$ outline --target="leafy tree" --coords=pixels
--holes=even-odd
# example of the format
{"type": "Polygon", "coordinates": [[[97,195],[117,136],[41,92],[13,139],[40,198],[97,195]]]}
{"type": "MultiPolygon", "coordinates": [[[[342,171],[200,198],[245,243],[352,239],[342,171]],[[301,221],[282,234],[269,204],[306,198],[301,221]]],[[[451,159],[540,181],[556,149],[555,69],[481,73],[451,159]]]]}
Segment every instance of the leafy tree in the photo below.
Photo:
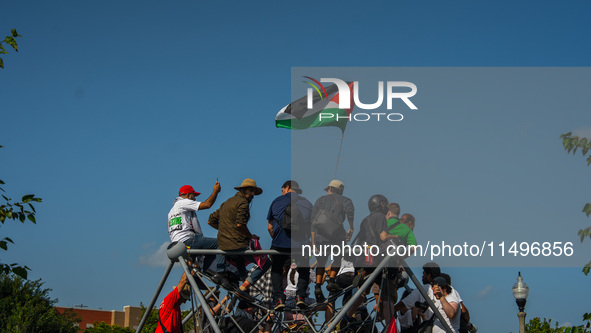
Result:
{"type": "Polygon", "coordinates": [[[563,332],[565,331],[558,327],[558,322],[555,323],[555,327],[553,329],[551,326],[552,319],[547,320],[545,317],[542,321],[539,317],[535,317],[528,322],[525,326],[525,331],[529,333],[554,333],[563,332]]]}
{"type": "MultiPolygon", "coordinates": [[[[37,223],[35,217],[36,212],[32,202],[41,202],[42,198],[36,198],[34,194],[29,194],[22,197],[20,202],[12,202],[11,198],[4,195],[2,197],[5,203],[0,204],[0,223],[3,224],[8,220],[19,221],[23,223],[28,220],[33,223],[37,223]]],[[[0,272],[7,274],[12,272],[25,279],[27,278],[27,270],[31,270],[26,266],[20,266],[15,263],[9,265],[0,262],[0,272]]],[[[14,244],[11,238],[5,237],[0,240],[0,249],[7,251],[8,247],[8,243],[14,244]]],[[[0,186],[0,192],[5,192],[5,190],[0,186]]],[[[0,185],[5,184],[1,179],[0,181],[0,185]]]]}
{"type": "MultiPolygon", "coordinates": [[[[561,135],[563,147],[570,154],[571,150],[574,156],[579,148],[582,155],[586,157],[591,149],[591,139],[587,138],[581,138],[578,136],[573,136],[571,131],[561,135]]],[[[568,328],[565,332],[571,333],[578,332],[590,332],[591,324],[591,313],[585,313],[583,316],[583,320],[588,322],[584,325],[577,327],[568,328]]],[[[591,227],[588,227],[577,232],[580,237],[580,241],[583,242],[587,236],[591,239],[591,227]]],[[[591,215],[591,203],[586,203],[583,208],[582,212],[588,216],[591,215]]],[[[584,266],[583,271],[585,275],[588,275],[591,269],[591,261],[584,266]]],[[[587,166],[591,165],[591,153],[587,158],[587,166]]]]}
{"type": "Polygon", "coordinates": [[[543,321],[538,317],[533,318],[527,323],[525,327],[525,331],[529,333],[590,333],[589,329],[591,326],[590,322],[591,318],[587,313],[584,317],[588,324],[579,326],[565,327],[557,327],[559,326],[558,322],[555,323],[554,328],[551,327],[552,319],[548,319],[544,318],[543,321]]]}
{"type": "MultiPolygon", "coordinates": [[[[12,199],[2,195],[5,203],[0,205],[0,223],[3,224],[7,219],[18,220],[22,223],[27,219],[36,224],[35,215],[35,210],[31,202],[41,202],[41,198],[35,198],[33,194],[22,197],[21,202],[11,203],[12,199]],[[32,210],[25,209],[25,204],[28,204],[28,207],[32,210]]],[[[27,279],[27,270],[31,270],[26,266],[21,266],[15,263],[11,264],[5,264],[0,261],[0,271],[7,274],[12,272],[23,278],[27,279]]],[[[16,40],[17,37],[22,37],[17,33],[16,29],[11,29],[11,36],[7,36],[4,40],[0,41],[0,54],[7,54],[4,44],[10,45],[18,53],[18,46],[16,40]]],[[[7,251],[9,243],[15,244],[10,238],[6,237],[0,240],[0,249],[7,251]]],[[[0,68],[4,68],[3,59],[0,56],[0,68]]],[[[0,179],[0,185],[6,184],[0,179]]],[[[1,186],[0,191],[5,192],[1,186]]]]}
{"type": "MultiPolygon", "coordinates": [[[[146,322],[142,331],[145,332],[155,332],[156,329],[158,325],[158,311],[157,309],[153,309],[148,317],[146,322]]],[[[147,309],[143,304],[144,303],[140,303],[140,306],[142,310],[142,319],[147,309]]]]}
{"type": "MultiPolygon", "coordinates": [[[[589,152],[591,148],[591,139],[585,138],[581,138],[577,136],[573,136],[571,132],[561,135],[563,147],[569,154],[572,150],[574,156],[579,148],[583,156],[586,156],[589,152]]],[[[591,227],[587,227],[578,231],[578,235],[580,236],[580,240],[582,243],[587,236],[591,239],[591,227]]],[[[588,217],[591,213],[591,203],[586,203],[582,210],[588,217]]],[[[583,269],[584,274],[588,275],[591,269],[591,261],[585,265],[583,269]]],[[[587,162],[588,167],[591,163],[591,154],[588,155],[587,162]]]]}
{"type": "MultiPolygon", "coordinates": [[[[0,54],[6,54],[8,53],[5,48],[4,43],[11,46],[17,53],[18,51],[18,46],[15,38],[19,37],[23,37],[19,35],[15,29],[11,29],[11,35],[6,37],[5,38],[4,40],[0,41],[0,54]]],[[[4,66],[2,58],[0,56],[0,68],[4,69],[4,66]]]]}
{"type": "Polygon", "coordinates": [[[88,328],[83,332],[86,333],[131,333],[136,332],[130,328],[122,327],[121,327],[117,325],[109,325],[104,322],[94,322],[94,327],[90,328],[88,328]]]}
{"type": "Polygon", "coordinates": [[[73,312],[68,312],[62,315],[53,307],[57,303],[57,299],[52,299],[48,296],[51,289],[43,289],[43,284],[40,279],[35,281],[29,281],[13,274],[0,273],[0,332],[12,333],[39,332],[49,332],[74,333],[78,331],[74,325],[81,321],[80,317],[73,312]]]}

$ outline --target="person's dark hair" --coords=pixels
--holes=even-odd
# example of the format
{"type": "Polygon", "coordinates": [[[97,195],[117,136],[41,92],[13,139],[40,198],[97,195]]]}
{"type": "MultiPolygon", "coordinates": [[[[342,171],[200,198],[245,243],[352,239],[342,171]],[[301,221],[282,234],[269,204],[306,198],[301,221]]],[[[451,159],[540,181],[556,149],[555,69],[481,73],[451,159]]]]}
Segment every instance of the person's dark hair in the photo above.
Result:
{"type": "Polygon", "coordinates": [[[429,275],[430,275],[431,279],[433,279],[436,277],[440,276],[441,272],[439,265],[434,262],[427,262],[423,267],[424,272],[429,275]]]}
{"type": "Polygon", "coordinates": [[[450,285],[446,284],[442,285],[439,286],[439,287],[444,290],[445,290],[447,294],[450,294],[452,291],[452,289],[450,285]]]}
{"type": "Polygon", "coordinates": [[[291,190],[298,194],[302,194],[303,191],[300,188],[298,183],[294,180],[289,180],[283,183],[282,188],[286,188],[287,187],[291,190]]]}
{"type": "Polygon", "coordinates": [[[284,280],[288,277],[288,273],[290,268],[291,263],[290,260],[286,260],[283,265],[282,272],[282,278],[285,282],[287,280],[284,280]]]}
{"type": "Polygon", "coordinates": [[[406,213],[402,215],[400,219],[401,219],[402,223],[409,223],[407,222],[414,223],[415,221],[415,219],[413,215],[406,213]]]}
{"type": "Polygon", "coordinates": [[[251,305],[249,302],[242,300],[240,300],[237,306],[239,308],[237,309],[245,310],[252,306],[251,305]]]}
{"type": "Polygon", "coordinates": [[[392,214],[398,217],[400,213],[400,207],[398,203],[389,203],[388,205],[388,209],[390,212],[392,214]]]}
{"type": "Polygon", "coordinates": [[[445,290],[447,294],[450,294],[452,291],[452,289],[448,282],[443,276],[443,274],[436,278],[432,281],[432,285],[436,285],[440,287],[441,289],[445,290]]]}
{"type": "Polygon", "coordinates": [[[443,277],[450,286],[451,284],[451,279],[450,275],[449,275],[445,273],[440,273],[439,277],[440,276],[443,277]]]}

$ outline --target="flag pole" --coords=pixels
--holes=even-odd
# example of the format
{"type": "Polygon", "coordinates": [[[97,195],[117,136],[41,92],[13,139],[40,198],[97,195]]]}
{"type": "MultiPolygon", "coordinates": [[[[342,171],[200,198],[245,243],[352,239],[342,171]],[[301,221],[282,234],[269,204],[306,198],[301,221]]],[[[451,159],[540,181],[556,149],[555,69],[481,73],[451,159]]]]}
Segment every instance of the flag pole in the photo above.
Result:
{"type": "MultiPolygon", "coordinates": [[[[339,148],[335,170],[334,179],[337,179],[337,173],[342,147],[344,136],[344,134],[345,128],[341,128],[342,132],[341,140],[339,148]]],[[[351,105],[354,105],[353,92],[353,82],[347,82],[348,87],[349,86],[351,95],[350,93],[351,98],[350,103],[351,101],[351,105]]],[[[347,109],[347,114],[350,121],[351,114],[353,110],[353,106],[351,106],[350,109],[347,109]]],[[[335,97],[339,95],[338,92],[336,96],[335,94],[335,97]]],[[[337,115],[337,122],[338,120],[338,113],[337,115]]],[[[339,103],[339,107],[340,109],[340,105],[339,103]]]]}
{"type": "Polygon", "coordinates": [[[334,179],[337,179],[337,174],[338,166],[340,158],[340,157],[342,146],[343,141],[344,137],[344,130],[342,133],[338,155],[336,164],[335,169],[334,179]]]}

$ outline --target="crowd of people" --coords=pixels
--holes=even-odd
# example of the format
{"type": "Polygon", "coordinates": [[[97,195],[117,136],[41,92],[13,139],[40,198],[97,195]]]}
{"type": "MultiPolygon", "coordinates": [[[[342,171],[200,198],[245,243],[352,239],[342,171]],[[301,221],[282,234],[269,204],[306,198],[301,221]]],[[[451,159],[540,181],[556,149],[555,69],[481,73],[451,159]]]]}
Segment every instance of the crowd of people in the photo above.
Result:
{"type": "MultiPolygon", "coordinates": [[[[270,205],[267,216],[267,229],[272,240],[270,248],[281,253],[268,256],[244,255],[245,250],[259,248],[259,237],[251,232],[248,225],[252,199],[263,192],[253,179],[246,178],[236,189],[236,194],[221,204],[217,210],[209,215],[207,224],[217,230],[217,238],[205,237],[196,212],[213,207],[221,188],[216,180],[211,195],[202,203],[195,199],[201,194],[189,185],[182,186],[168,215],[168,229],[171,241],[184,243],[189,249],[224,249],[225,255],[205,255],[200,270],[205,273],[212,269],[211,281],[240,297],[239,312],[244,318],[249,318],[248,310],[254,296],[263,295],[263,301],[275,314],[288,310],[292,317],[303,316],[310,310],[324,310],[327,323],[333,318],[336,301],[341,295],[343,304],[349,303],[353,294],[353,288],[369,285],[346,313],[341,326],[360,321],[359,314],[367,295],[374,294],[376,318],[388,325],[391,318],[398,316],[403,332],[416,332],[419,326],[432,325],[434,332],[445,332],[442,324],[425,305],[425,300],[417,290],[410,292],[398,302],[397,290],[405,285],[404,273],[396,258],[381,274],[374,274],[373,284],[367,280],[379,262],[378,256],[371,256],[367,250],[361,255],[344,254],[332,257],[332,262],[328,262],[329,254],[315,255],[315,263],[310,266],[310,258],[297,251],[304,245],[310,245],[315,249],[336,244],[375,246],[381,249],[389,245],[418,245],[414,235],[415,217],[408,213],[400,215],[400,206],[379,193],[369,198],[368,205],[370,213],[361,223],[359,232],[355,235],[354,218],[355,209],[352,200],[344,195],[344,183],[333,179],[325,189],[327,193],[312,203],[302,195],[303,191],[295,180],[288,180],[281,186],[281,194],[270,205]],[[310,293],[310,282],[314,282],[314,292],[310,293]],[[323,285],[328,292],[328,299],[324,296],[323,285]],[[251,270],[247,269],[248,263],[254,264],[251,270]]],[[[423,282],[430,298],[454,332],[475,332],[475,328],[469,322],[469,314],[458,292],[452,287],[449,275],[443,274],[435,262],[424,266],[423,282]]],[[[179,284],[165,299],[160,308],[160,332],[179,332],[180,305],[186,300],[187,279],[184,274],[179,284]]],[[[220,310],[227,297],[217,302],[213,301],[209,308],[220,310]]],[[[246,325],[252,330],[254,321],[251,315],[246,325]]],[[[268,325],[262,325],[261,332],[269,330],[268,325]]]]}

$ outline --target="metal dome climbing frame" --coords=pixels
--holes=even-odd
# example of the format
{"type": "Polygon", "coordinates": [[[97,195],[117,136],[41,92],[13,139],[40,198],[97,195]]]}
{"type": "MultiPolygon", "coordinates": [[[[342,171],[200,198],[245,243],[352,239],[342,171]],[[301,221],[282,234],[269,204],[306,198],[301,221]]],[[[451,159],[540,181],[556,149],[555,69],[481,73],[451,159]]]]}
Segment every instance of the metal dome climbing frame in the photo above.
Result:
{"type": "MultiPolygon", "coordinates": [[[[367,277],[348,302],[337,308],[335,301],[346,292],[355,290],[353,286],[346,288],[342,291],[330,296],[325,302],[311,304],[305,311],[297,308],[287,308],[288,312],[304,314],[296,320],[287,320],[284,312],[276,312],[260,299],[255,299],[250,302],[256,310],[255,322],[257,327],[269,324],[271,333],[299,331],[316,333],[333,332],[379,332],[376,325],[378,321],[374,311],[370,311],[367,315],[355,322],[343,321],[344,317],[354,304],[362,295],[364,290],[368,289],[379,274],[385,274],[385,269],[391,260],[398,260],[399,264],[403,267],[438,319],[449,333],[453,332],[428,296],[422,285],[403,259],[385,256],[373,272],[367,277]],[[322,324],[317,324],[313,319],[317,314],[334,304],[334,314],[331,320],[322,324]]],[[[201,331],[222,333],[220,326],[223,319],[233,321],[236,327],[244,333],[253,333],[243,331],[232,316],[234,305],[238,297],[230,290],[226,290],[231,299],[232,306],[227,307],[223,306],[219,315],[214,316],[206,300],[213,296],[219,304],[220,300],[215,294],[216,290],[224,289],[212,281],[209,275],[199,272],[193,276],[186,260],[191,256],[227,254],[236,255],[250,255],[289,254],[273,250],[248,250],[240,253],[217,250],[187,249],[183,243],[172,243],[167,250],[167,255],[170,261],[138,327],[136,333],[142,332],[148,318],[175,263],[178,262],[187,276],[192,292],[192,296],[197,300],[197,304],[193,304],[191,311],[182,321],[183,326],[197,314],[201,331]],[[213,286],[202,291],[199,287],[199,283],[213,286]]],[[[387,280],[383,278],[381,288],[388,288],[387,280]]],[[[374,300],[369,297],[362,305],[367,305],[374,300]]]]}

